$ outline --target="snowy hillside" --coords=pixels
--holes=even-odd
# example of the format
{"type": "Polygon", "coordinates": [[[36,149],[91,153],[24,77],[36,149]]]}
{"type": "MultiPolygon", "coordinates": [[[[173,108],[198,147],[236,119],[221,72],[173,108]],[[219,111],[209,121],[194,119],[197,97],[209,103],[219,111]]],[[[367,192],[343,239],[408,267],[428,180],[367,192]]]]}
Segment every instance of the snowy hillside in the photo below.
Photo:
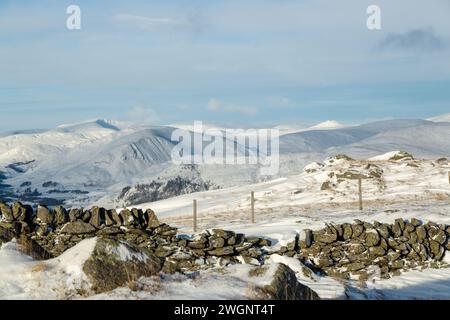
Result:
{"type": "MultiPolygon", "coordinates": [[[[113,205],[124,188],[132,188],[138,185],[149,184],[162,179],[167,181],[190,175],[189,170],[171,164],[171,152],[175,144],[170,138],[174,128],[166,126],[134,126],[130,124],[105,120],[94,120],[80,123],[63,125],[51,130],[46,130],[5,134],[0,137],[0,197],[13,200],[18,198],[23,201],[42,202],[50,204],[65,203],[71,205],[88,205],[99,200],[106,204],[113,205]]],[[[220,188],[254,183],[298,175],[306,164],[342,153],[358,159],[363,159],[394,150],[405,150],[412,153],[418,158],[434,159],[450,154],[450,142],[447,138],[450,133],[450,124],[421,120],[391,120],[348,127],[344,127],[335,121],[328,121],[308,129],[282,134],[280,138],[280,171],[277,176],[267,177],[261,176],[257,166],[198,165],[195,170],[198,179],[220,188]]],[[[237,151],[240,155],[249,152],[245,146],[238,145],[237,151]]]]}

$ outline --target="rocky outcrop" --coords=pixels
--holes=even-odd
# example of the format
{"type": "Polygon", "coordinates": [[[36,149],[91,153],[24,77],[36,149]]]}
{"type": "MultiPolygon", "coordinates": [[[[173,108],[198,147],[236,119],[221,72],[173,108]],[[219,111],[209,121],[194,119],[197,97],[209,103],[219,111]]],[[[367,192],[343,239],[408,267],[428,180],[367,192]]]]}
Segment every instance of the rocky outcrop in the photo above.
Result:
{"type": "Polygon", "coordinates": [[[320,299],[317,293],[308,287],[302,284],[298,281],[294,271],[287,266],[283,264],[277,264],[274,272],[271,278],[271,283],[263,287],[263,292],[269,295],[270,299],[275,300],[320,300],[320,299]]]}
{"type": "Polygon", "coordinates": [[[98,238],[95,245],[93,252],[83,265],[83,271],[88,278],[91,285],[91,289],[96,293],[106,292],[125,285],[137,280],[141,277],[146,277],[155,275],[159,273],[162,267],[162,261],[152,253],[141,248],[136,247],[128,243],[106,238],[98,238]]]}

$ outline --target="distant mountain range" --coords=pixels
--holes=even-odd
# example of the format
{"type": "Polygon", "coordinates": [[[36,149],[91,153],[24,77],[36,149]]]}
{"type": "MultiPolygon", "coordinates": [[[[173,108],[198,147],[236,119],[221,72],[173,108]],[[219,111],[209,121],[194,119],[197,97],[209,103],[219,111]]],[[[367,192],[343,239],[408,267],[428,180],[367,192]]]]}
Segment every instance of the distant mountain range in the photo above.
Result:
{"type": "MultiPolygon", "coordinates": [[[[203,165],[193,167],[187,166],[179,167],[171,163],[171,151],[177,142],[171,141],[171,134],[175,128],[170,126],[132,126],[126,123],[103,120],[95,120],[61,126],[50,130],[16,132],[0,135],[0,198],[10,200],[19,198],[24,201],[36,201],[54,204],[63,202],[76,205],[86,205],[102,199],[109,203],[114,202],[124,188],[160,181],[158,186],[165,181],[196,181],[196,185],[205,185],[219,187],[227,187],[239,184],[252,183],[268,178],[260,176],[257,166],[237,166],[203,165]]],[[[450,114],[426,120],[393,120],[374,122],[356,126],[346,127],[334,121],[328,121],[308,129],[286,132],[280,136],[280,153],[281,161],[280,176],[289,176],[302,171],[304,165],[312,161],[319,161],[328,156],[343,153],[355,158],[366,158],[394,150],[405,150],[420,158],[435,158],[450,155],[450,120],[450,114]]],[[[238,146],[238,153],[242,155],[249,151],[245,146],[238,146]]],[[[173,190],[168,190],[169,194],[173,194],[173,190]]]]}

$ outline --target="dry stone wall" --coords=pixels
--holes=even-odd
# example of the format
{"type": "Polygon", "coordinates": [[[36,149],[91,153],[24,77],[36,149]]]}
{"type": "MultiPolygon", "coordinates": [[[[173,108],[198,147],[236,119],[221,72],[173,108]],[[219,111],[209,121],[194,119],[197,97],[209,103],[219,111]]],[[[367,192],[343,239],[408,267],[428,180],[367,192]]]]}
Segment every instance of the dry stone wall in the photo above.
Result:
{"type": "Polygon", "coordinates": [[[365,280],[374,274],[387,279],[403,270],[445,266],[443,259],[450,248],[450,226],[412,219],[408,222],[398,218],[393,224],[375,222],[371,223],[356,220],[352,223],[330,224],[320,230],[306,230],[304,236],[298,236],[286,246],[274,248],[270,240],[219,229],[208,230],[192,236],[178,233],[176,228],[160,222],[153,210],[124,209],[119,212],[97,207],[88,210],[80,209],[67,210],[62,207],[56,207],[52,210],[44,206],[38,206],[35,211],[29,206],[16,202],[10,206],[0,202],[0,242],[5,242],[15,238],[20,240],[36,258],[45,259],[57,256],[86,238],[99,237],[128,242],[134,246],[144,249],[161,259],[162,270],[167,273],[191,271],[218,265],[223,266],[238,263],[261,265],[274,253],[298,259],[314,272],[347,279],[354,278],[365,280]]]}

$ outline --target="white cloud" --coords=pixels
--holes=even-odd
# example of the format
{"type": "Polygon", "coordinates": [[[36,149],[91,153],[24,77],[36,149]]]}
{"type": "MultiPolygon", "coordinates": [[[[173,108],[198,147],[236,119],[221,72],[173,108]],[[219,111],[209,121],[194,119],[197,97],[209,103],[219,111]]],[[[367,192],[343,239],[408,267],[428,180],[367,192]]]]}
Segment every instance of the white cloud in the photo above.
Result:
{"type": "Polygon", "coordinates": [[[142,29],[146,30],[151,31],[165,27],[169,27],[189,26],[190,22],[168,17],[148,17],[136,15],[128,14],[118,14],[114,16],[114,20],[121,23],[126,23],[134,25],[142,29]]]}
{"type": "Polygon", "coordinates": [[[259,111],[257,107],[251,106],[245,106],[226,103],[218,99],[214,98],[210,99],[207,105],[207,109],[214,112],[238,113],[239,113],[247,115],[256,115],[259,111]]]}

